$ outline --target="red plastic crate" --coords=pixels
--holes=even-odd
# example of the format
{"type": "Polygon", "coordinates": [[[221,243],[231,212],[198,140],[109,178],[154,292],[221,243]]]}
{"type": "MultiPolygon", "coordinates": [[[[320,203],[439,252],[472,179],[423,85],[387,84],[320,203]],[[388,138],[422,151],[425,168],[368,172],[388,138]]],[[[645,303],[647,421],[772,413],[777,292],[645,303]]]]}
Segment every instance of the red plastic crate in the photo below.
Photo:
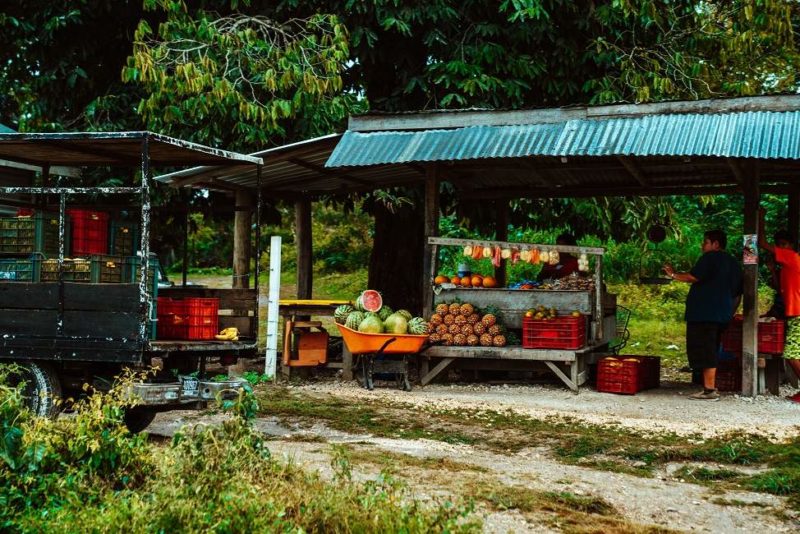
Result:
{"type": "Polygon", "coordinates": [[[728,392],[741,392],[742,388],[742,378],[741,355],[737,353],[735,358],[730,360],[719,360],[717,365],[715,386],[719,391],[728,392]]]}
{"type": "Polygon", "coordinates": [[[72,222],[71,247],[71,254],[75,256],[99,254],[103,255],[108,254],[109,226],[109,214],[105,212],[77,209],[66,210],[72,222]]]}
{"type": "Polygon", "coordinates": [[[523,326],[522,347],[527,348],[566,349],[578,349],[584,346],[586,342],[586,317],[582,315],[578,317],[563,316],[548,320],[540,320],[527,317],[523,318],[523,326]]]}
{"type": "Polygon", "coordinates": [[[206,340],[213,339],[218,332],[218,320],[219,298],[188,298],[184,299],[188,321],[188,328],[187,339],[194,340],[206,340]]]}
{"type": "MultiPolygon", "coordinates": [[[[760,321],[758,324],[758,352],[768,354],[783,354],[785,335],[785,322],[780,320],[766,322],[760,321]]],[[[743,322],[741,318],[737,317],[731,321],[728,327],[722,335],[722,344],[723,350],[737,353],[741,351],[742,347],[742,335],[743,322]]]]}
{"type": "Polygon", "coordinates": [[[157,319],[156,338],[162,340],[183,340],[187,339],[189,324],[185,301],[163,297],[157,297],[157,319]]]}
{"type": "Polygon", "coordinates": [[[633,394],[645,389],[657,388],[660,384],[660,358],[652,356],[626,356],[617,358],[613,357],[604,358],[598,362],[597,375],[597,391],[625,394],[633,394]]]}

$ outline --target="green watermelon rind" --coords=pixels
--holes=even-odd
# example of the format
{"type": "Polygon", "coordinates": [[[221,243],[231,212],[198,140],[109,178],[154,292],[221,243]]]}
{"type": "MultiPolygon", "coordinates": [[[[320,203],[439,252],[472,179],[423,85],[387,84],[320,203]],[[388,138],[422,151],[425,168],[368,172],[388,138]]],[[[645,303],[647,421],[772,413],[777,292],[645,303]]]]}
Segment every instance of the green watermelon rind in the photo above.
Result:
{"type": "Polygon", "coordinates": [[[337,307],[334,312],[334,319],[336,323],[340,324],[344,324],[347,318],[354,310],[353,306],[348,304],[344,304],[337,307]]]}
{"type": "Polygon", "coordinates": [[[364,318],[364,313],[360,311],[352,311],[348,316],[344,324],[348,328],[352,330],[357,330],[359,325],[364,318]]]}

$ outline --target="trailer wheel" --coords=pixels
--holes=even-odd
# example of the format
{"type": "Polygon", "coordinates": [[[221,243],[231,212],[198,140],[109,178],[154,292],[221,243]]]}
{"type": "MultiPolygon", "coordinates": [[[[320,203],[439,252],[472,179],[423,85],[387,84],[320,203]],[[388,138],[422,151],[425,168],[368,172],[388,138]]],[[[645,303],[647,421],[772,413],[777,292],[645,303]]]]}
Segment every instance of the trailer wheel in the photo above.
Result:
{"type": "Polygon", "coordinates": [[[148,427],[155,417],[157,411],[143,407],[136,407],[126,410],[124,417],[124,424],[131,433],[140,433],[148,427]]]}
{"type": "Polygon", "coordinates": [[[57,373],[49,364],[38,362],[19,362],[20,371],[18,379],[25,382],[23,394],[26,400],[26,405],[36,416],[45,417],[55,417],[60,410],[59,403],[61,396],[61,385],[57,373]]]}

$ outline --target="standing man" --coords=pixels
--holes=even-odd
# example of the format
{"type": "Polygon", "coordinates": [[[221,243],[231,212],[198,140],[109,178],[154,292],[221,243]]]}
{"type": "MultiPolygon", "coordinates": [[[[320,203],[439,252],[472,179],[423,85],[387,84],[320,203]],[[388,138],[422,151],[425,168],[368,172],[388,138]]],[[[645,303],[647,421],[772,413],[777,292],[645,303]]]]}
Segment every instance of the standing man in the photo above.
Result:
{"type": "MultiPolygon", "coordinates": [[[[767,243],[763,230],[759,235],[759,246],[773,254],[775,261],[780,267],[780,295],[783,299],[786,322],[786,338],[783,356],[797,376],[800,377],[800,257],[794,249],[794,245],[788,232],[784,231],[775,232],[773,245],[767,243]]],[[[765,211],[762,207],[760,211],[760,229],[765,228],[765,211]]],[[[788,398],[793,401],[800,402],[800,393],[788,398]]]]}
{"type": "Polygon", "coordinates": [[[705,232],[702,247],[702,255],[691,270],[684,273],[676,272],[669,263],[664,266],[664,272],[672,279],[691,284],[685,308],[687,354],[690,367],[694,370],[702,370],[704,391],[689,395],[689,399],[698,400],[716,401],[720,398],[715,385],[718,352],[722,333],[731,320],[738,305],[742,290],[742,270],[738,261],[725,251],[727,244],[727,237],[724,231],[718,229],[705,232]]]}

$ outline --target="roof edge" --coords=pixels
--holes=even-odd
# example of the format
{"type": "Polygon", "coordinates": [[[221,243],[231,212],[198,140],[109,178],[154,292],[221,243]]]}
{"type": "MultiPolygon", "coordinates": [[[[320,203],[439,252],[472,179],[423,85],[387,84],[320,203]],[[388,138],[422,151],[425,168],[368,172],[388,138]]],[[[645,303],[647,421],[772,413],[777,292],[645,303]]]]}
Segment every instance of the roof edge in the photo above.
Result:
{"type": "Polygon", "coordinates": [[[461,128],[473,126],[497,126],[556,123],[579,119],[598,119],[636,117],[660,114],[699,114],[732,113],[755,111],[768,111],[779,112],[800,110],[800,94],[792,95],[774,95],[688,101],[677,101],[637,104],[623,104],[592,106],[572,106],[568,107],[497,111],[489,110],[437,110],[392,114],[366,114],[349,117],[348,130],[357,132],[461,128]]]}

